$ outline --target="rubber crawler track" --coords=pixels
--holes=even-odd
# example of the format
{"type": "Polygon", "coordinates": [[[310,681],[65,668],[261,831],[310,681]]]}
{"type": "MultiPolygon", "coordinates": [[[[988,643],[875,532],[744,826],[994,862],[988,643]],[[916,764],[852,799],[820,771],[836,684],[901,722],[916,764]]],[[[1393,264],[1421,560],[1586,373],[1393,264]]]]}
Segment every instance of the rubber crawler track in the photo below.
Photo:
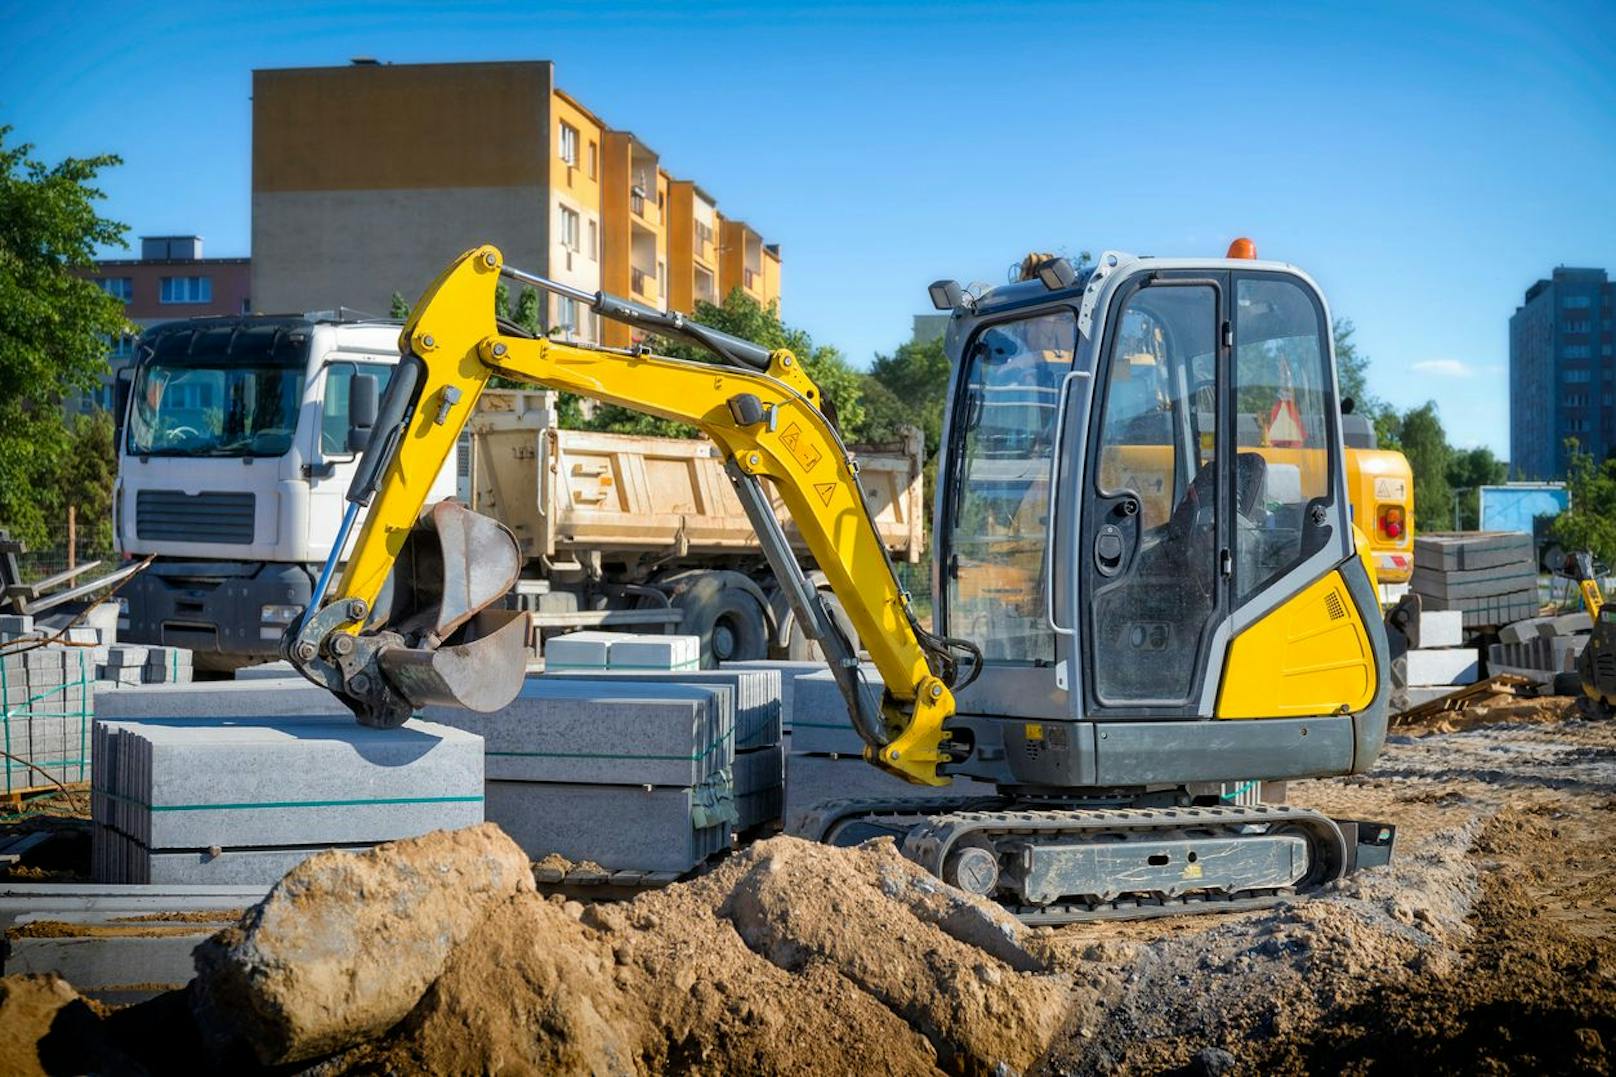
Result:
{"type": "MultiPolygon", "coordinates": [[[[895,798],[833,801],[819,804],[794,822],[789,832],[817,841],[835,840],[837,832],[853,822],[904,833],[900,845],[905,855],[939,877],[950,850],[964,837],[1094,838],[1156,830],[1176,832],[1191,828],[1239,837],[1247,827],[1260,826],[1266,832],[1279,825],[1299,832],[1308,842],[1310,863],[1317,865],[1306,882],[1309,889],[1341,878],[1347,865],[1345,838],[1334,822],[1315,811],[1285,806],[1082,809],[1023,809],[1007,798],[932,799],[895,798]]],[[[1242,911],[1267,907],[1291,897],[1294,890],[1283,890],[1130,895],[1110,902],[1078,902],[1033,906],[1001,902],[1004,908],[1025,923],[1039,925],[1242,911]]]]}

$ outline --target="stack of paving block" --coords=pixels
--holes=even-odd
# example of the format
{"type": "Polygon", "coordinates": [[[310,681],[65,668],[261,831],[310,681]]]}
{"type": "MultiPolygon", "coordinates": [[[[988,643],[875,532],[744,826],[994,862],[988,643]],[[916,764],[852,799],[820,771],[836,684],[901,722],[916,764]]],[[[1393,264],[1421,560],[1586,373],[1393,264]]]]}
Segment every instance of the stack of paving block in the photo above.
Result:
{"type": "Polygon", "coordinates": [[[1479,652],[1476,647],[1464,645],[1464,613],[1459,610],[1431,609],[1421,606],[1404,629],[1410,642],[1403,663],[1402,684],[1396,687],[1397,697],[1392,700],[1393,710],[1399,712],[1443,696],[1480,679],[1479,652]]]}
{"type": "Polygon", "coordinates": [[[146,684],[184,684],[193,680],[193,658],[190,649],[176,647],[127,644],[114,644],[105,648],[105,659],[97,677],[111,685],[128,686],[146,684]]]}
{"type": "Polygon", "coordinates": [[[1420,595],[1424,609],[1461,611],[1465,628],[1495,628],[1536,614],[1540,606],[1536,558],[1531,534],[1511,532],[1430,533],[1416,536],[1412,591],[1420,595]]]}
{"type": "Polygon", "coordinates": [[[1499,642],[1491,645],[1488,651],[1488,669],[1490,674],[1508,673],[1527,677],[1541,684],[1552,684],[1556,673],[1576,671],[1576,661],[1590,639],[1591,621],[1585,611],[1561,615],[1529,618],[1503,627],[1499,633],[1499,642]]]}
{"type": "Polygon", "coordinates": [[[638,669],[570,670],[543,675],[548,677],[599,683],[676,684],[729,687],[734,693],[734,759],[732,786],[738,817],[735,828],[740,834],[781,821],[784,792],[784,759],[782,743],[781,672],[776,669],[728,668],[721,670],[656,670],[638,669]]]}
{"type": "Polygon", "coordinates": [[[779,671],[781,679],[781,714],[782,732],[790,734],[794,686],[797,678],[803,674],[828,671],[828,664],[824,661],[757,659],[724,662],[723,669],[769,669],[779,671]]]}
{"type": "Polygon", "coordinates": [[[359,849],[436,830],[475,825],[483,820],[483,749],[478,736],[416,718],[390,730],[360,726],[348,713],[319,715],[201,719],[159,718],[96,721],[92,794],[92,873],[96,882],[236,885],[273,883],[303,859],[325,848],[359,849]]]}
{"type": "Polygon", "coordinates": [[[545,670],[551,672],[585,669],[660,670],[697,670],[700,665],[700,638],[692,635],[667,635],[582,631],[553,637],[544,643],[545,670]]]}
{"type": "MultiPolygon", "coordinates": [[[[785,817],[788,831],[802,814],[822,801],[886,796],[925,797],[992,796],[996,790],[992,784],[958,777],[948,787],[913,786],[863,761],[864,742],[854,730],[848,708],[829,670],[798,675],[792,691],[789,748],[786,764],[785,817]]],[[[860,669],[866,697],[878,710],[883,688],[873,666],[860,669]]]]}
{"type": "Polygon", "coordinates": [[[94,658],[90,648],[47,645],[11,648],[0,660],[0,747],[7,755],[0,760],[5,776],[0,791],[8,795],[55,787],[59,784],[85,781],[90,778],[92,725],[94,717],[94,658]]]}
{"type": "Polygon", "coordinates": [[[732,683],[695,684],[616,675],[598,678],[547,675],[528,678],[515,702],[495,713],[481,714],[447,708],[428,708],[424,716],[482,735],[486,750],[487,819],[497,823],[536,861],[552,853],[615,870],[679,874],[727,848],[739,817],[733,791],[737,687],[732,683]]]}

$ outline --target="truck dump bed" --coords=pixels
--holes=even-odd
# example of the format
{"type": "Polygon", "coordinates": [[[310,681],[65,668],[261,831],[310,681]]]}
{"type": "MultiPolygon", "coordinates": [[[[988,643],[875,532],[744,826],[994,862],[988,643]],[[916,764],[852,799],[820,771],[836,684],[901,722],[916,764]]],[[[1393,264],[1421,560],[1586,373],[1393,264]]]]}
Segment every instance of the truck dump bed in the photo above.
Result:
{"type": "MultiPolygon", "coordinates": [[[[525,558],[565,558],[571,551],[598,550],[603,553],[670,552],[679,557],[747,553],[758,549],[757,539],[728,480],[715,447],[704,438],[682,439],[559,429],[552,392],[493,390],[484,393],[469,424],[470,438],[466,475],[471,508],[501,521],[513,531],[525,558]]],[[[896,559],[918,562],[923,552],[923,448],[918,431],[912,431],[898,451],[856,451],[860,479],[881,536],[896,559]]],[[[797,536],[777,499],[776,508],[793,540],[797,536]]]]}

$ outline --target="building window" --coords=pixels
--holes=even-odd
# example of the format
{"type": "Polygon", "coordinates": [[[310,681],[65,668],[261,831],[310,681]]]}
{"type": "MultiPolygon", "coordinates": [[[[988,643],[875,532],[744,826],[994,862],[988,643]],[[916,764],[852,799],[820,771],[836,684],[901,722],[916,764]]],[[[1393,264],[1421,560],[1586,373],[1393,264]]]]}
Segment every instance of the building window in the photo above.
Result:
{"type": "Polygon", "coordinates": [[[1560,328],[1563,333],[1586,333],[1590,331],[1591,323],[1587,320],[1566,320],[1561,322],[1560,328]]]}
{"type": "Polygon", "coordinates": [[[132,297],[132,278],[126,277],[111,277],[109,278],[99,278],[95,282],[105,293],[128,304],[132,297]]]}
{"type": "Polygon", "coordinates": [[[561,237],[563,246],[572,251],[576,252],[580,250],[580,215],[575,211],[564,206],[561,209],[561,237]]]}
{"type": "Polygon", "coordinates": [[[1584,295],[1569,295],[1561,297],[1561,305],[1563,309],[1588,309],[1591,305],[1591,297],[1584,295]]]}
{"type": "Polygon", "coordinates": [[[578,145],[579,133],[577,129],[563,121],[559,126],[559,156],[571,167],[576,167],[578,162],[578,145]]]}
{"type": "Polygon", "coordinates": [[[599,261],[599,235],[598,224],[596,220],[590,219],[588,223],[588,248],[590,259],[599,261]]]}
{"type": "Polygon", "coordinates": [[[587,169],[588,177],[592,180],[596,180],[598,176],[598,148],[597,143],[593,140],[589,140],[587,148],[587,169]]]}
{"type": "Polygon", "coordinates": [[[577,330],[577,302],[569,297],[557,297],[557,309],[556,328],[569,336],[575,335],[577,330]]]}
{"type": "Polygon", "coordinates": [[[667,275],[665,262],[659,261],[657,264],[657,272],[659,283],[659,296],[666,301],[667,293],[667,275]]]}
{"type": "Polygon", "coordinates": [[[211,278],[204,276],[160,278],[160,302],[164,304],[199,304],[212,302],[211,278]]]}
{"type": "Polygon", "coordinates": [[[1562,357],[1569,359],[1585,359],[1590,357],[1591,353],[1591,348],[1587,345],[1567,345],[1562,350],[1562,357]]]}
{"type": "Polygon", "coordinates": [[[1591,371],[1584,368],[1567,369],[1562,372],[1562,380],[1568,384],[1585,384],[1591,382],[1591,371]]]}

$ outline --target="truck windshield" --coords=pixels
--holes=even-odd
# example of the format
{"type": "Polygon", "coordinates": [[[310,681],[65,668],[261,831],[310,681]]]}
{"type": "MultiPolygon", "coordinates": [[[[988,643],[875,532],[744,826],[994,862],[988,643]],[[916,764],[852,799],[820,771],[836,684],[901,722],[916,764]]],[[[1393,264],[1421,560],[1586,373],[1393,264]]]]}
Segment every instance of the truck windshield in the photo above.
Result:
{"type": "Polygon", "coordinates": [[[129,415],[127,452],[136,455],[250,457],[273,457],[285,454],[293,443],[303,387],[307,341],[266,326],[248,330],[220,328],[183,329],[159,334],[147,347],[134,381],[129,415]]]}

